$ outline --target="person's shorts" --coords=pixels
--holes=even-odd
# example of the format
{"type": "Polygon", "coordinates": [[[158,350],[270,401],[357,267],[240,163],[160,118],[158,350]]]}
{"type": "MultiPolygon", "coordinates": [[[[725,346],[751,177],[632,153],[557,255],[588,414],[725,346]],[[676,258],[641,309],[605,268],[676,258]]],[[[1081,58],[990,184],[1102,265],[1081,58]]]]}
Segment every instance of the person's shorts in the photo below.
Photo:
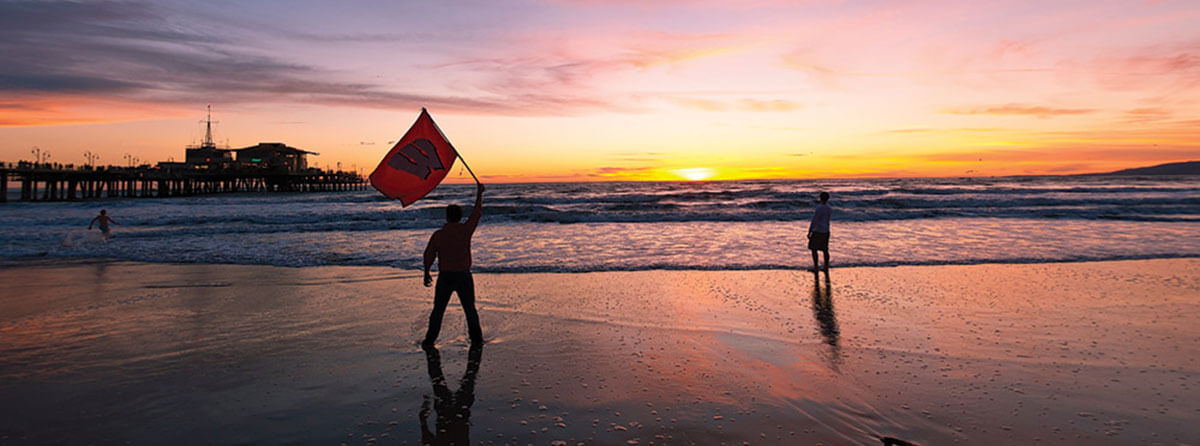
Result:
{"type": "Polygon", "coordinates": [[[813,250],[828,251],[828,246],[830,235],[828,232],[812,232],[808,242],[808,249],[813,250]]]}

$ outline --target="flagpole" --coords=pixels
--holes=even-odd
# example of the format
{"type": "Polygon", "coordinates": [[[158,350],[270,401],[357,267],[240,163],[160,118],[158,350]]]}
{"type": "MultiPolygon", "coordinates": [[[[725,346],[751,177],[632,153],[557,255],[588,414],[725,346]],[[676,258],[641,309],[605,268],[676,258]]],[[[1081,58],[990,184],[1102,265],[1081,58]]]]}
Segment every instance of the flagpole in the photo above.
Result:
{"type": "Polygon", "coordinates": [[[458,151],[457,153],[457,149],[454,149],[456,154],[461,161],[463,165],[470,174],[474,180],[477,184],[481,184],[480,182],[464,159],[458,151]]]}
{"type": "MultiPolygon", "coordinates": [[[[449,143],[452,149],[455,153],[457,157],[461,160],[463,165],[470,174],[477,185],[481,183],[471,169],[462,156],[453,145],[441,130],[437,123],[431,119],[430,120],[433,124],[435,128],[446,142],[449,143]]],[[[428,114],[426,108],[422,107],[422,113],[428,114]]]]}

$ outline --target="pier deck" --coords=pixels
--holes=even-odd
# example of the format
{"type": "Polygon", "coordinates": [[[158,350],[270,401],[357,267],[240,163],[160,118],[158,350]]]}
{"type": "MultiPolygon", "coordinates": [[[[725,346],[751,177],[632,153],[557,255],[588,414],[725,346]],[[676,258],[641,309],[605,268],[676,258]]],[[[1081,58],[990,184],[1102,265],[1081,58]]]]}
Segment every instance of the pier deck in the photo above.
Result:
{"type": "Polygon", "coordinates": [[[146,166],[138,167],[104,166],[100,167],[26,163],[0,164],[0,202],[7,202],[9,181],[21,183],[20,201],[64,201],[121,197],[128,198],[159,198],[227,193],[268,192],[318,192],[364,190],[367,184],[363,177],[353,172],[310,169],[298,172],[282,172],[257,169],[249,170],[225,170],[209,172],[192,170],[164,170],[146,166]]]}

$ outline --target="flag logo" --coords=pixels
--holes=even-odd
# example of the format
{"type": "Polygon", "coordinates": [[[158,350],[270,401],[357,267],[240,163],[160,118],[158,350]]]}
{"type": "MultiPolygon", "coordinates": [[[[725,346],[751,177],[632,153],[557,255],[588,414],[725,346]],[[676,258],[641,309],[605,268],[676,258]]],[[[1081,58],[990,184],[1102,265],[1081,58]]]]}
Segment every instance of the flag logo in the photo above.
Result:
{"type": "Polygon", "coordinates": [[[437,150],[433,143],[425,138],[420,138],[402,148],[390,157],[387,163],[392,168],[410,173],[424,180],[428,179],[431,172],[435,170],[445,170],[437,154],[437,150]]]}
{"type": "Polygon", "coordinates": [[[422,109],[420,116],[404,136],[392,147],[369,177],[372,186],[391,199],[399,199],[403,206],[407,206],[422,198],[436,187],[449,172],[458,156],[456,151],[438,127],[426,110],[422,109]]]}

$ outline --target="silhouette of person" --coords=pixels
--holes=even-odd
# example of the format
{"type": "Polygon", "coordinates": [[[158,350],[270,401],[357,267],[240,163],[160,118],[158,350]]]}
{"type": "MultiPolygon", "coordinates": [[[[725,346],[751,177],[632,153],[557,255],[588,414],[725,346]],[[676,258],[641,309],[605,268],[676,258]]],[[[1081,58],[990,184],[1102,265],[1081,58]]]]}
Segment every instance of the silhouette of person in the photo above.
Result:
{"type": "Polygon", "coordinates": [[[814,272],[814,286],[811,298],[811,305],[814,317],[818,324],[820,333],[825,343],[830,346],[831,365],[835,371],[840,363],[840,332],[833,305],[831,284],[829,274],[825,275],[825,286],[823,291],[819,272],[814,272]]]}
{"type": "Polygon", "coordinates": [[[440,331],[443,316],[452,293],[457,293],[466,317],[471,343],[483,343],[483,338],[479,320],[475,305],[475,292],[473,278],[470,271],[471,263],[471,238],[481,218],[482,197],[485,187],[481,184],[477,184],[477,192],[475,204],[471,214],[465,223],[460,222],[462,215],[462,208],[453,204],[446,207],[446,223],[442,228],[434,232],[424,252],[424,284],[427,288],[434,283],[429,270],[437,258],[439,271],[435,292],[434,307],[430,316],[428,330],[421,346],[432,347],[435,343],[440,331]]]}
{"type": "Polygon", "coordinates": [[[811,251],[814,264],[813,271],[817,271],[819,267],[818,260],[818,250],[824,253],[824,269],[827,273],[829,269],[829,250],[828,246],[830,235],[830,222],[832,214],[832,209],[827,203],[830,197],[828,192],[821,192],[819,195],[819,203],[816,207],[808,232],[808,247],[811,251]]]}
{"type": "Polygon", "coordinates": [[[427,419],[431,410],[428,394],[424,397],[419,415],[421,431],[421,443],[425,445],[470,445],[470,409],[474,402],[474,386],[481,360],[482,344],[472,344],[469,350],[467,368],[459,384],[459,389],[455,392],[451,392],[442,371],[439,352],[434,346],[425,349],[429,375],[434,393],[433,407],[437,413],[435,420],[435,432],[429,429],[427,419]]]}
{"type": "Polygon", "coordinates": [[[106,215],[106,210],[100,210],[98,215],[92,219],[88,226],[88,230],[92,229],[93,225],[98,223],[99,228],[101,231],[104,239],[108,240],[110,236],[110,230],[111,232],[110,224],[118,225],[120,224],[106,215]]]}

